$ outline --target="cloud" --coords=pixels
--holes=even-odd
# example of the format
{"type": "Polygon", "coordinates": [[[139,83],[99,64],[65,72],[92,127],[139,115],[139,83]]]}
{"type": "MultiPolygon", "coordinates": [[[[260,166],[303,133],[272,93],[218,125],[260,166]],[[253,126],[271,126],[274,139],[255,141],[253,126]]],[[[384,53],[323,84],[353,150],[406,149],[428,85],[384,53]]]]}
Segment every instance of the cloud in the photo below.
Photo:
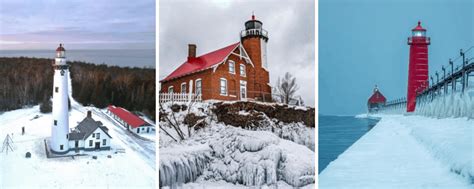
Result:
{"type": "MultiPolygon", "coordinates": [[[[48,0],[42,1],[28,0],[24,1],[8,0],[2,0],[0,3],[0,29],[0,39],[3,41],[18,41],[23,42],[24,46],[19,44],[7,46],[2,45],[0,48],[5,49],[13,48],[16,49],[28,49],[33,47],[27,45],[32,41],[36,41],[46,44],[43,46],[39,45],[38,48],[48,48],[48,42],[55,41],[81,41],[84,43],[88,41],[105,41],[105,47],[107,43],[116,43],[122,41],[126,43],[137,41],[146,45],[142,48],[154,48],[155,40],[155,0],[144,0],[131,2],[123,0],[111,1],[94,1],[90,0],[78,1],[62,1],[48,0]]],[[[86,46],[78,46],[78,48],[82,48],[86,46]]]]}
{"type": "Polygon", "coordinates": [[[239,41],[239,32],[244,29],[244,22],[248,20],[253,12],[259,20],[263,21],[263,28],[269,32],[269,40],[267,48],[271,82],[274,86],[278,78],[283,76],[287,71],[295,76],[300,87],[299,94],[307,104],[314,104],[315,62],[314,47],[315,43],[314,30],[315,19],[314,14],[314,1],[308,0],[282,1],[275,2],[266,0],[240,1],[183,1],[161,0],[160,5],[160,29],[159,33],[160,41],[160,78],[164,78],[186,60],[187,52],[187,44],[192,43],[197,44],[197,55],[203,54],[220,48],[235,42],[239,41]]]}

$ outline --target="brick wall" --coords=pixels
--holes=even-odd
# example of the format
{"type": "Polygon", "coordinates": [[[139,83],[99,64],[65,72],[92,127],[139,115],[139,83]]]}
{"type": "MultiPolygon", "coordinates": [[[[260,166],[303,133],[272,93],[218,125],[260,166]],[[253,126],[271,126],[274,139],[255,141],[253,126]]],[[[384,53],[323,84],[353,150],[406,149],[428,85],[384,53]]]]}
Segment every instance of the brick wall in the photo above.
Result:
{"type": "MultiPolygon", "coordinates": [[[[200,78],[202,81],[202,99],[205,100],[211,99],[222,100],[240,100],[240,81],[247,81],[247,98],[253,98],[263,99],[264,94],[266,100],[271,99],[271,88],[267,84],[269,81],[269,73],[261,67],[260,42],[260,38],[250,38],[243,41],[243,42],[247,52],[251,59],[255,67],[245,62],[244,59],[240,59],[238,55],[231,54],[225,62],[225,63],[219,65],[215,71],[212,68],[204,71],[181,77],[169,81],[161,82],[161,92],[167,93],[169,86],[173,86],[175,93],[181,92],[181,83],[186,82],[187,88],[186,92],[189,93],[189,81],[193,79],[193,88],[191,92],[195,93],[195,81],[200,78]],[[228,94],[226,96],[220,95],[220,79],[224,77],[227,81],[228,94]],[[235,61],[235,74],[229,73],[229,60],[235,61]],[[246,76],[244,77],[240,75],[240,64],[245,64],[246,76]]],[[[240,54],[238,47],[233,53],[240,54]]]]}
{"type": "Polygon", "coordinates": [[[266,101],[271,98],[271,87],[267,84],[270,83],[269,78],[269,72],[262,67],[261,52],[261,48],[260,41],[261,43],[261,38],[253,36],[244,38],[242,41],[242,43],[245,49],[252,61],[255,66],[255,70],[251,74],[250,78],[251,84],[249,84],[249,92],[254,96],[251,98],[265,98],[266,101]]]}

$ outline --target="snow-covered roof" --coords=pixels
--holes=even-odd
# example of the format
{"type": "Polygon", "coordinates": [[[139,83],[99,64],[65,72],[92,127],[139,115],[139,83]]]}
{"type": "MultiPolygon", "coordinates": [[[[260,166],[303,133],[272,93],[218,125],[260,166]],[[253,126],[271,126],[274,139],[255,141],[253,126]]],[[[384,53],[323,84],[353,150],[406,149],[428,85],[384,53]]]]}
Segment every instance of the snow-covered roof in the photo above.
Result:
{"type": "Polygon", "coordinates": [[[95,131],[99,128],[111,138],[112,138],[108,133],[108,128],[102,125],[103,124],[99,121],[95,121],[92,117],[88,116],[82,120],[75,129],[70,133],[69,134],[69,140],[80,140],[85,139],[88,137],[95,131]]]}

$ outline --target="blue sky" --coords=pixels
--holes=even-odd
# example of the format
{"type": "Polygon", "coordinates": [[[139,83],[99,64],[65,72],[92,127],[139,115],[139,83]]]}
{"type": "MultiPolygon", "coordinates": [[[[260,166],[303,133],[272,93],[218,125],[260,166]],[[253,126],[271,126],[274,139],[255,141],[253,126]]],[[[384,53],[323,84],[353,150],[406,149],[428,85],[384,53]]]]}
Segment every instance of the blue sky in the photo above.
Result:
{"type": "Polygon", "coordinates": [[[70,0],[66,1],[52,0],[2,0],[0,3],[0,50],[5,49],[48,49],[55,48],[59,42],[66,43],[69,49],[155,49],[155,0],[136,0],[132,1],[124,0],[70,0]]]}
{"type": "Polygon", "coordinates": [[[431,44],[429,48],[429,75],[434,75],[435,71],[441,71],[441,65],[448,65],[448,59],[459,56],[459,49],[474,46],[474,0],[453,0],[449,1],[431,0],[401,0],[397,1],[361,0],[357,1],[343,0],[319,0],[319,113],[335,115],[353,115],[366,112],[366,103],[372,92],[374,85],[378,85],[382,93],[390,100],[406,96],[409,48],[407,44],[407,39],[411,34],[411,29],[415,27],[420,19],[423,27],[427,29],[427,36],[431,37],[431,44]]]}

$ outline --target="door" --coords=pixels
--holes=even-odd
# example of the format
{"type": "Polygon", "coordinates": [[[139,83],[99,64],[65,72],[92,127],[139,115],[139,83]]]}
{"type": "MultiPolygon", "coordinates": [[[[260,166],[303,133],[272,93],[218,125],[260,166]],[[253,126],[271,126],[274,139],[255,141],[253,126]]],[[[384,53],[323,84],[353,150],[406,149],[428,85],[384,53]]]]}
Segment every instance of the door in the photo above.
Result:
{"type": "Polygon", "coordinates": [[[242,100],[246,100],[247,96],[247,82],[245,81],[240,81],[240,99],[242,100]]]}
{"type": "Polygon", "coordinates": [[[95,148],[96,150],[100,150],[100,142],[96,142],[95,144],[95,148]]]}
{"type": "Polygon", "coordinates": [[[76,140],[75,143],[75,151],[78,152],[79,150],[79,141],[76,140]]]}
{"type": "Polygon", "coordinates": [[[140,132],[140,128],[137,128],[137,134],[141,133],[140,132]]]}
{"type": "Polygon", "coordinates": [[[148,126],[147,128],[147,133],[151,132],[150,131],[150,128],[148,126]]]}

